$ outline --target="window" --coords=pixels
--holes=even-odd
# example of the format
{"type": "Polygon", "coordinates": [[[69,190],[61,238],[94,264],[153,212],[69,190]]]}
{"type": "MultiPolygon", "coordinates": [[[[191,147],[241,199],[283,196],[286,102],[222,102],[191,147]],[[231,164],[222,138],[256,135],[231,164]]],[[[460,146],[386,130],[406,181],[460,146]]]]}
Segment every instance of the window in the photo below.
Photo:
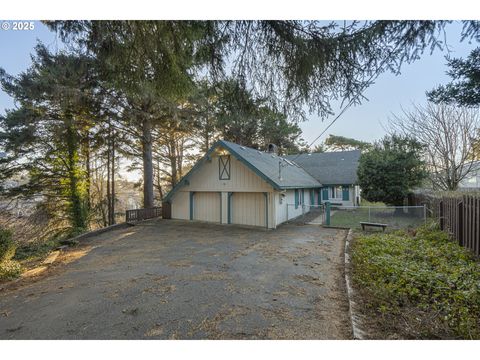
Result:
{"type": "Polygon", "coordinates": [[[230,180],[230,174],[231,170],[230,161],[230,155],[223,155],[219,156],[219,180],[230,180]]]}
{"type": "Polygon", "coordinates": [[[342,197],[342,186],[335,186],[331,188],[332,190],[332,198],[335,199],[341,199],[342,197]]]}

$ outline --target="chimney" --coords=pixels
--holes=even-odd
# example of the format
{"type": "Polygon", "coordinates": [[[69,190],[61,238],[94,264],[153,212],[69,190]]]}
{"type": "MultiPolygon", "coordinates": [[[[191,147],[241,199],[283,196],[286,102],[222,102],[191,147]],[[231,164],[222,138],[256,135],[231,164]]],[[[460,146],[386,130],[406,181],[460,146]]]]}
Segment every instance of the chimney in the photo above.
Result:
{"type": "Polygon", "coordinates": [[[278,150],[277,145],[273,144],[269,144],[267,149],[267,153],[269,153],[273,154],[278,155],[278,150]]]}

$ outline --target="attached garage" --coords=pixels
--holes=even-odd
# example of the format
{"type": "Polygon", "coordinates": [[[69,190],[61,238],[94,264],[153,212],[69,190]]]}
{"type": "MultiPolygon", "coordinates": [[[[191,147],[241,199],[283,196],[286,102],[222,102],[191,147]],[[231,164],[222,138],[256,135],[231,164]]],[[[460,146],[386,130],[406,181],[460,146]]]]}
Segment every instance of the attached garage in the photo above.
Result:
{"type": "Polygon", "coordinates": [[[267,220],[268,216],[267,211],[267,193],[249,193],[235,192],[230,194],[230,206],[231,212],[230,214],[231,224],[237,224],[267,227],[267,220]]]}
{"type": "Polygon", "coordinates": [[[191,194],[192,198],[193,206],[193,212],[192,216],[193,220],[196,220],[210,222],[221,222],[221,192],[195,192],[191,194]]]}

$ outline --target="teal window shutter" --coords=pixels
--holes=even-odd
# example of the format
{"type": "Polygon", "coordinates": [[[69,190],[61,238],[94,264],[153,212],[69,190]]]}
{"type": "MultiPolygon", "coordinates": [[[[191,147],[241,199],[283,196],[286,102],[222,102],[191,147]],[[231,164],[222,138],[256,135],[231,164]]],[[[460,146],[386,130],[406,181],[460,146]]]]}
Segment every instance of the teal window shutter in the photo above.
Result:
{"type": "Polygon", "coordinates": [[[322,197],[324,201],[329,199],[328,192],[328,187],[325,187],[324,189],[323,187],[322,194],[323,192],[322,197]]]}
{"type": "Polygon", "coordinates": [[[297,209],[299,204],[299,196],[298,189],[295,189],[295,209],[297,209]]]}
{"type": "Polygon", "coordinates": [[[319,189],[318,192],[318,205],[321,205],[321,189],[319,189]]]}
{"type": "Polygon", "coordinates": [[[301,200],[302,206],[305,202],[304,195],[304,189],[302,189],[301,196],[301,200]]]}
{"type": "Polygon", "coordinates": [[[344,201],[348,201],[349,199],[349,187],[347,186],[343,186],[342,191],[342,200],[344,201]]]}
{"type": "Polygon", "coordinates": [[[310,204],[314,204],[314,190],[312,189],[310,189],[310,204]]]}

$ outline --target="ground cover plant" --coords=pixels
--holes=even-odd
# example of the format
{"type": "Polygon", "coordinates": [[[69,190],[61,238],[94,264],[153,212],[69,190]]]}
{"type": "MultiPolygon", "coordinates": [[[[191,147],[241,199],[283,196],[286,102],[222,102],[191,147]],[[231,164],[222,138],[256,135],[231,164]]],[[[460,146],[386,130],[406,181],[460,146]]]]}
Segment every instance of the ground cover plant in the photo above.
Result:
{"type": "Polygon", "coordinates": [[[357,233],[352,248],[353,282],[359,296],[360,303],[374,338],[402,338],[433,339],[437,338],[466,339],[480,339],[480,263],[466,250],[449,239],[447,235],[431,224],[415,230],[370,234],[357,233]]]}

